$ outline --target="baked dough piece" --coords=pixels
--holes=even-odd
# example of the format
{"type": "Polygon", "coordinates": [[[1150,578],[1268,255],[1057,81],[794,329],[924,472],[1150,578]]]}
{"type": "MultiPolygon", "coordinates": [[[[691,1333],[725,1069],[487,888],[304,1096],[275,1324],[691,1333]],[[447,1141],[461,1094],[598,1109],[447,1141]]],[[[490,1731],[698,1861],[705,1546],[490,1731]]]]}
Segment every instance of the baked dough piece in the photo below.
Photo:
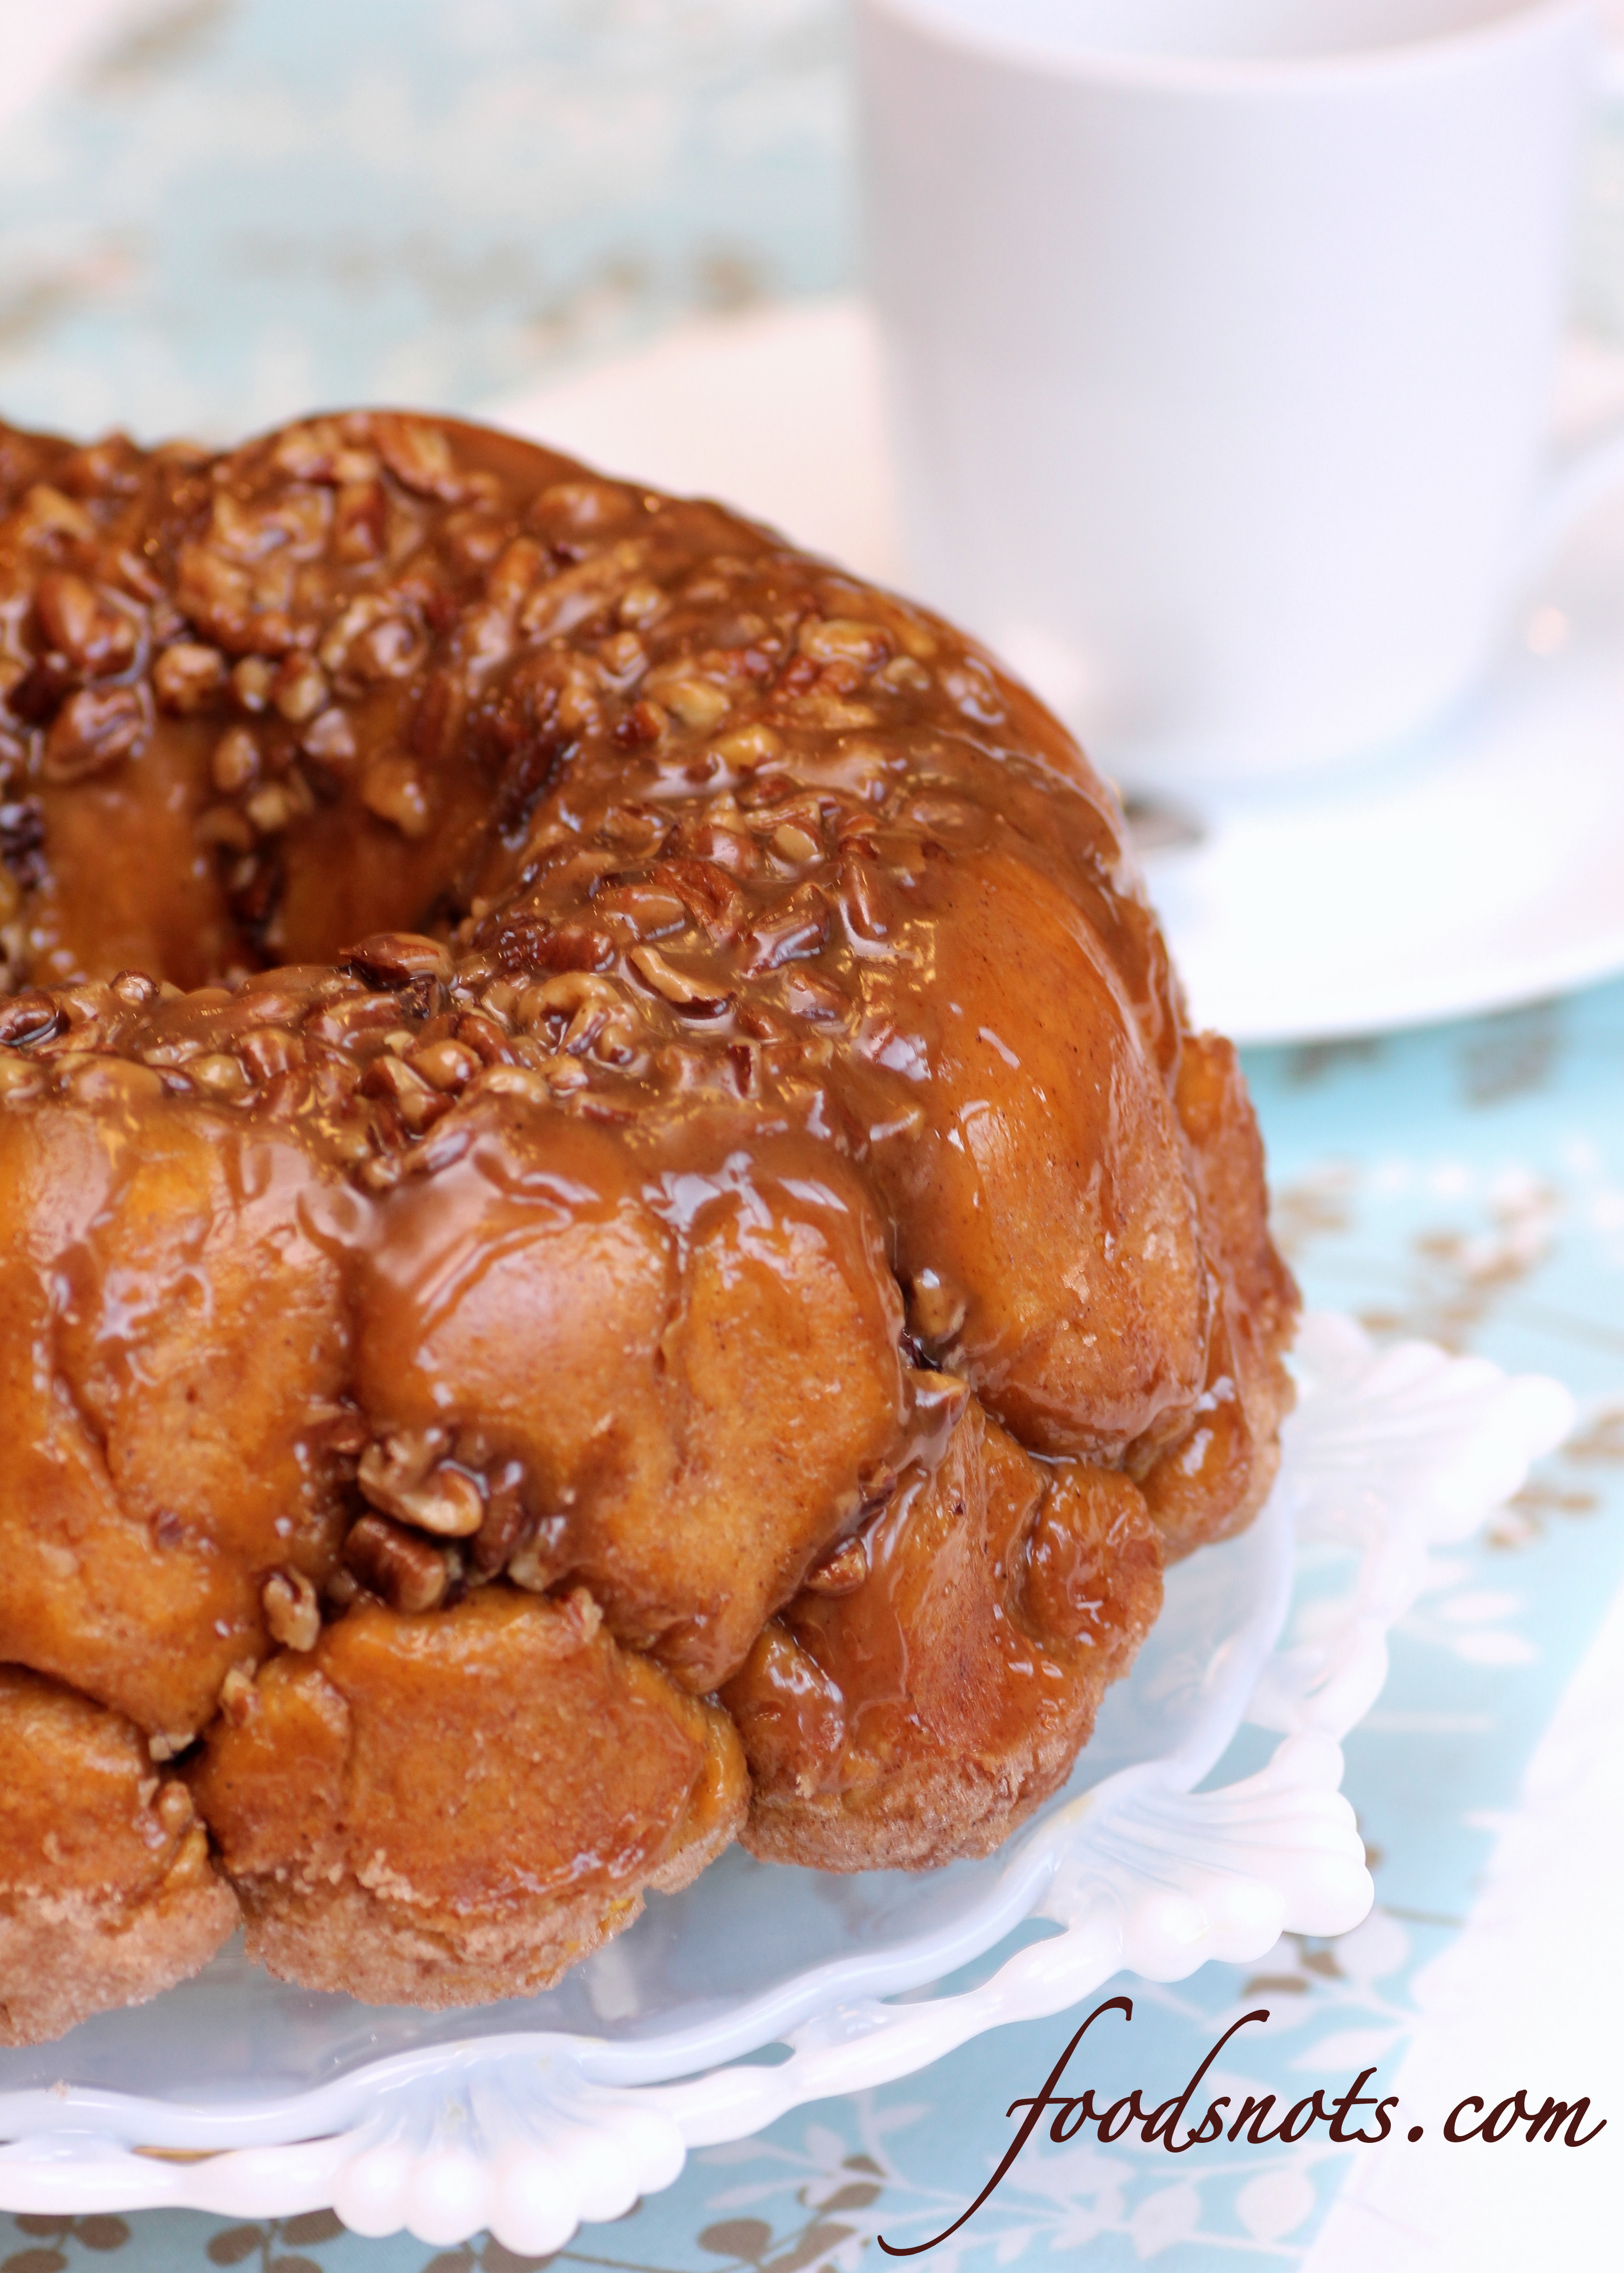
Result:
{"type": "Polygon", "coordinates": [[[347,1372],[348,1327],[341,1273],[319,1230],[318,1204],[331,1189],[304,1148],[275,1126],[174,1106],[152,1068],[109,1058],[57,1100],[0,1116],[0,1388],[9,1424],[0,1435],[0,1658],[31,1664],[131,1717],[172,1754],[213,1715],[225,1676],[272,1646],[261,1602],[266,1579],[277,1570],[322,1582],[336,1565],[341,1530],[333,1460],[324,1443],[347,1372]]]}
{"type": "Polygon", "coordinates": [[[745,1844],[762,1857],[834,1870],[929,1865],[945,1856],[988,1853],[1064,1781],[1090,1730],[1103,1691],[1126,1669],[1161,1605],[1163,1545],[1140,1492],[1126,1476],[1069,1459],[1047,1467],[1034,1460],[970,1399],[935,1469],[909,1474],[863,1538],[823,1567],[758,1640],[748,1664],[722,1693],[743,1736],[755,1787],[745,1844]]]}
{"type": "Polygon", "coordinates": [[[23,2044],[59,2033],[104,2007],[146,2001],[205,1965],[240,1923],[237,1899],[210,1862],[207,1837],[183,1782],[155,1771],[138,1732],[129,1722],[34,1674],[0,1665],[0,2044],[23,2044]]]}
{"type": "Polygon", "coordinates": [[[640,1913],[643,1889],[684,1887],[737,1834],[748,1790],[737,1737],[722,1712],[684,1695],[647,1659],[617,1648],[584,1588],[557,1602],[483,1590],[438,1616],[405,1617],[370,1604],[332,1626],[311,1654],[279,1655],[255,1682],[236,1684],[192,1785],[245,1905],[249,1953],[289,1979],[379,2002],[454,2007],[540,1990],[640,1913]]]}
{"type": "Polygon", "coordinates": [[[746,1835],[758,1850],[849,1867],[982,1851],[1057,1784],[1154,1613],[1160,1562],[1244,1524],[1272,1477],[1296,1294],[1269,1241],[1260,1146],[1231,1051],[1190,1031],[1111,797],[1041,706],[951,628],[708,503],[667,499],[479,428],[380,412],[308,421],[219,456],[0,432],[0,1661],[71,1686],[183,1768],[266,1960],[299,1979],[437,2004],[533,1988],[714,1852],[745,1804],[735,1714],[758,1786],[746,1835]]]}

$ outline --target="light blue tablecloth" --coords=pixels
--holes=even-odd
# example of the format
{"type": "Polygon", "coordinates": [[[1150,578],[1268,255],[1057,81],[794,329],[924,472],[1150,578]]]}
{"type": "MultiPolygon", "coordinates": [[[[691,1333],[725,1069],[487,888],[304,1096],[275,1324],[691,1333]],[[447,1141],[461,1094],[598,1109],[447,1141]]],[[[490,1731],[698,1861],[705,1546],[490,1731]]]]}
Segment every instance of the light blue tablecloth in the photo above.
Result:
{"type": "MultiPolygon", "coordinates": [[[[821,0],[188,0],[153,11],[66,89],[0,134],[0,413],[26,421],[231,433],[320,401],[389,397],[468,408],[562,358],[602,349],[685,311],[841,285],[850,272],[848,108],[839,19],[821,0]]],[[[1553,1004],[1381,1043],[1254,1054],[1248,1067],[1269,1145],[1281,1232],[1312,1302],[1564,1378],[1586,1404],[1581,1432],[1482,1541],[1448,1555],[1396,1638],[1388,1688],[1348,1746],[1348,1785],[1371,1849],[1380,1906],[1365,1928],[1334,1946],[1287,1941],[1250,1975],[1216,1966],[1171,1989],[1133,1982],[1133,2037],[1103,2044],[1089,2082],[1179,2085],[1225,2022],[1260,2000],[1275,2016],[1231,2070],[1291,2099],[1374,2061],[1390,2077],[1403,2046],[1413,1972],[1456,1931],[1488,1848],[1482,1823],[1513,1800],[1522,1767],[1618,1583],[1624,1537],[1624,983],[1553,1004]]],[[[879,2265],[873,2238],[925,2239],[977,2192],[1008,2141],[1007,2103],[1042,2082],[1074,2022],[1004,2029],[918,2076],[869,2097],[809,2109],[739,2146],[696,2156],[678,2185],[612,2226],[586,2229],[558,2262],[663,2273],[879,2265]]],[[[1347,2156],[1316,2134],[1296,2148],[1234,2148],[1173,2164],[1152,2150],[1036,2145],[977,2221],[926,2261],[938,2269],[1065,2262],[1086,2240],[1090,2266],[1247,2267],[1300,2257],[1340,2180],[1347,2156]]],[[[408,2239],[364,2244],[323,2216],[262,2228],[159,2214],[69,2222],[0,2217],[0,2273],[197,2273],[211,2263],[283,2273],[498,2273],[520,2262],[489,2241],[444,2254],[408,2239]]],[[[1619,151],[1599,144],[1583,273],[1590,312],[1605,318],[1624,289],[1609,262],[1619,151]]]]}

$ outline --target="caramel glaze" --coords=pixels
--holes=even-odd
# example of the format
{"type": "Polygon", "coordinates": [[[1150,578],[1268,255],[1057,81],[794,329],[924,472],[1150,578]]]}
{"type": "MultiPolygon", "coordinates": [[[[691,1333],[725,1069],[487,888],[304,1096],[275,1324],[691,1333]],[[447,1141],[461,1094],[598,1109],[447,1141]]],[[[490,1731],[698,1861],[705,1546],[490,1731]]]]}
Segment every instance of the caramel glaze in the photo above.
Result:
{"type": "Polygon", "coordinates": [[[1272,1476],[1295,1292],[1268,1238],[1260,1144],[1229,1046],[1190,1033],[1111,797],[1051,716],[958,634],[707,503],[670,500],[475,427],[380,412],[310,421],[223,456],[0,433],[0,1654],[183,1764],[259,1955],[297,1979],[438,2004],[536,1987],[704,1862],[740,1825],[757,1850],[845,1869],[984,1850],[1061,1779],[1157,1607],[1161,1561],[1246,1522],[1272,1476]]]}

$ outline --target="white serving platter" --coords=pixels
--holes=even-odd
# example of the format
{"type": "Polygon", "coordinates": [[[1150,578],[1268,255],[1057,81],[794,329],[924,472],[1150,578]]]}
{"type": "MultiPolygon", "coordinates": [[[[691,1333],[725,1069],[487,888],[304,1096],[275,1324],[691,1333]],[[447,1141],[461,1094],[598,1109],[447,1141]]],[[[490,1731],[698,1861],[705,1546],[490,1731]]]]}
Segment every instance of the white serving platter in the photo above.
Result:
{"type": "Polygon", "coordinates": [[[1380,1352],[1345,1318],[1306,1320],[1297,1350],[1300,1402],[1286,1424],[1282,1473],[1267,1510],[1240,1539],[1200,1552],[1170,1573],[1166,1607],[1127,1679],[1111,1692],[1070,1784],[995,1857],[931,1872],[836,1877],[756,1864],[737,1849],[541,1998],[453,2014],[377,2009],[276,1984],[228,1952],[201,1977],[141,2009],[101,2016],[53,2045],[0,2053],[0,2208],[42,2213],[185,2206],[251,2218],[332,2205],[353,2230],[376,2236],[401,2229],[441,2247],[485,2228],[521,2254],[558,2249],[580,2219],[609,2219],[677,2177],[689,2148],[748,2135],[804,2101],[872,2086],[917,2069],[991,2027],[1065,2010],[1119,1969],[1174,1980],[1210,1959],[1255,1960],[1284,1932],[1339,1933],[1365,1916],[1373,1891],[1341,1777],[1340,1740],[1382,1686],[1388,1629],[1415,1596],[1430,1546],[1464,1536],[1572,1423],[1572,1401],[1558,1384],[1413,1343],[1380,1352]],[[1261,1772],[1202,1790],[1244,1721],[1281,1737],[1261,1772]],[[1294,1588],[1313,1605],[1300,1641],[1286,1622],[1294,1588]]]}

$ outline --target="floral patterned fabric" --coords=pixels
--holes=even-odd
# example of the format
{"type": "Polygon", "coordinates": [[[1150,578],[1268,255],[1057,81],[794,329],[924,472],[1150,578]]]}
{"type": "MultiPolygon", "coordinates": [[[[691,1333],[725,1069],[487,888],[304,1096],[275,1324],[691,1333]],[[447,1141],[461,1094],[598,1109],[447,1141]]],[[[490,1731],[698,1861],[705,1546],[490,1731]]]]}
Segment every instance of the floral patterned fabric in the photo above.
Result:
{"type": "MultiPolygon", "coordinates": [[[[25,421],[233,433],[317,401],[392,396],[465,409],[545,369],[703,308],[842,285],[850,270],[846,95],[839,16],[828,0],[162,0],[135,7],[68,86],[8,124],[0,142],[0,410],[25,421]]],[[[1624,1542],[1624,982],[1555,1003],[1381,1042],[1252,1054],[1248,1068],[1269,1146],[1280,1230],[1311,1303],[1565,1379],[1583,1401],[1582,1428],[1482,1539],[1435,1559],[1426,1591],[1396,1637],[1388,1688],[1347,1746],[1348,1776],[1379,1889],[1371,1919],[1334,1945],[1289,1939],[1250,1971],[1213,1966],[1170,1988],[1126,1980],[1134,2021],[1096,2031],[1085,2078],[1101,2104],[1135,2085],[1172,2095],[1224,2027],[1258,2005],[1271,2014],[1228,2048],[1212,2088],[1294,2099],[1374,2065],[1389,2090],[1410,2022],[1414,1973],[1460,1929],[1498,1817],[1620,1579],[1624,1542]]],[[[680,2182],[612,2226],[585,2228],[555,2262],[655,2273],[878,2267],[877,2237],[913,2245],[947,2227],[992,2172],[1013,2134],[1007,2105],[1040,2087],[1076,2022],[1004,2029],[896,2086],[797,2113],[752,2141],[693,2156],[680,2182]]],[[[1296,2145],[1210,2147],[1173,2162],[1158,2149],[1036,2139],[986,2208],[926,2260],[936,2271],[1086,2261],[1104,2272],[1155,2259],[1171,2272],[1299,2262],[1357,2148],[1336,2148],[1319,2127],[1296,2145]]],[[[64,2219],[0,2216],[0,2273],[199,2273],[211,2265],[274,2273],[506,2273],[525,2262],[488,2239],[453,2249],[347,2236],[326,2212],[259,2225],[156,2213],[64,2219]]],[[[1590,306],[1606,315],[1603,244],[1620,165],[1602,146],[1585,271],[1590,306]]],[[[1219,1774],[1245,1772],[1273,1740],[1245,1735],[1219,1774]]]]}

